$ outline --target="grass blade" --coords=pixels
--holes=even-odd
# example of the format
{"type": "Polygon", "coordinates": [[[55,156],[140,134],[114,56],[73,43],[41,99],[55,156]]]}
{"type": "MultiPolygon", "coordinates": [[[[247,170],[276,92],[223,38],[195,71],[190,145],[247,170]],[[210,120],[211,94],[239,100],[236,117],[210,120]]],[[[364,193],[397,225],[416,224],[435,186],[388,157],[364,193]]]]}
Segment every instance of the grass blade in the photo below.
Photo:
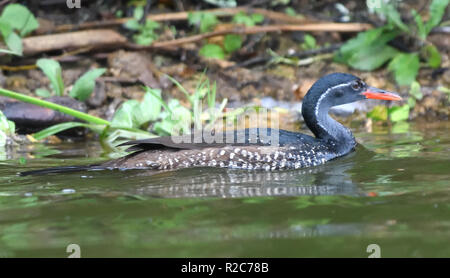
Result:
{"type": "Polygon", "coordinates": [[[37,140],[40,140],[65,130],[77,127],[89,127],[89,124],[82,123],[76,122],[64,122],[66,123],[62,123],[51,126],[34,134],[33,133],[33,137],[37,140]]]}

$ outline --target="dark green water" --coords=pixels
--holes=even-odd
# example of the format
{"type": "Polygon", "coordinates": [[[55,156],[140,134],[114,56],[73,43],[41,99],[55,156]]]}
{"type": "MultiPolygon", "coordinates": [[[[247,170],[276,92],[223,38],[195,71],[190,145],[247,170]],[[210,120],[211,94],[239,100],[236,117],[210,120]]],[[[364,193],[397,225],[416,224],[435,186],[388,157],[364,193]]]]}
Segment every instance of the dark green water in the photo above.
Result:
{"type": "Polygon", "coordinates": [[[100,160],[101,149],[95,144],[67,144],[50,148],[38,145],[26,150],[3,153],[4,160],[0,162],[0,257],[67,257],[66,248],[71,242],[80,245],[82,257],[210,257],[243,257],[368,257],[367,248],[368,244],[379,244],[382,257],[450,257],[450,123],[444,122],[439,124],[386,127],[378,127],[371,133],[355,131],[358,141],[363,144],[355,153],[322,166],[305,170],[267,173],[217,169],[191,169],[150,175],[139,171],[113,171],[76,173],[60,175],[20,177],[15,174],[20,171],[63,165],[87,164],[100,160]],[[21,164],[19,158],[31,153],[35,158],[21,164]]]}

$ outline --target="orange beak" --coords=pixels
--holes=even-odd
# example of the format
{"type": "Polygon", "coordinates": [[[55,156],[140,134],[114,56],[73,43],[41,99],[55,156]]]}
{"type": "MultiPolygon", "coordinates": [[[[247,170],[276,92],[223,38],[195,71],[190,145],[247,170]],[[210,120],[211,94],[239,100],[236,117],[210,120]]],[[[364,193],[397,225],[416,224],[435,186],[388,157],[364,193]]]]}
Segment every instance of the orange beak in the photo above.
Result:
{"type": "Polygon", "coordinates": [[[394,93],[383,90],[373,87],[368,87],[367,91],[366,91],[360,94],[364,95],[366,98],[371,99],[391,100],[397,101],[395,100],[402,100],[402,98],[398,95],[394,93]]]}

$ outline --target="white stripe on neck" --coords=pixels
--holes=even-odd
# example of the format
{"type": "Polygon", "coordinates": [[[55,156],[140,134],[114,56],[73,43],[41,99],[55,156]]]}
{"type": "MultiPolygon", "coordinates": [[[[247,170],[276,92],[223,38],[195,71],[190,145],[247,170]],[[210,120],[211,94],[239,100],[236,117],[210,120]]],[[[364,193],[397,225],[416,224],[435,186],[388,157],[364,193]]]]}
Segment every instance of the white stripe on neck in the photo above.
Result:
{"type": "Polygon", "coordinates": [[[319,108],[323,99],[325,98],[328,93],[337,88],[338,88],[350,85],[351,82],[347,82],[349,83],[339,84],[334,86],[327,89],[319,98],[316,104],[315,111],[315,115],[317,120],[317,124],[325,131],[328,131],[320,124],[319,117],[319,108]]]}

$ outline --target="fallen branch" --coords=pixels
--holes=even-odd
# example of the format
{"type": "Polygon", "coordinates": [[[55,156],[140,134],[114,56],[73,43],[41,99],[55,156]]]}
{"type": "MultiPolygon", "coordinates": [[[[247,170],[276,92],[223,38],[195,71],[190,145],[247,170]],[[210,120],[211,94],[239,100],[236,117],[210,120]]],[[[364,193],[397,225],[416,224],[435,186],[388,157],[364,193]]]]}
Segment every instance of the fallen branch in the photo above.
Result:
{"type": "Polygon", "coordinates": [[[67,33],[28,37],[23,39],[23,51],[24,55],[31,55],[44,52],[65,49],[69,49],[90,47],[94,48],[112,46],[123,46],[127,41],[127,39],[114,30],[100,29],[96,30],[90,30],[67,33]]]}
{"type": "Polygon", "coordinates": [[[44,52],[69,49],[83,49],[79,52],[85,52],[102,47],[119,48],[124,46],[130,49],[136,50],[157,49],[162,49],[173,50],[177,47],[184,44],[197,42],[210,37],[221,36],[229,34],[239,34],[243,35],[270,32],[310,31],[333,32],[358,32],[367,30],[373,27],[369,24],[359,23],[343,23],[324,22],[320,23],[316,23],[289,25],[270,25],[246,27],[244,26],[237,26],[226,29],[200,34],[172,40],[156,42],[148,46],[137,45],[132,43],[128,43],[127,39],[116,31],[107,29],[99,29],[57,34],[36,36],[28,37],[23,39],[23,49],[24,55],[32,55],[44,52]]]}
{"type": "MultiPolygon", "coordinates": [[[[241,12],[262,14],[264,17],[275,21],[293,24],[317,22],[314,20],[310,20],[293,16],[278,12],[271,11],[259,8],[236,7],[238,8],[226,8],[212,9],[199,11],[199,12],[215,14],[218,17],[229,17],[241,12]]],[[[40,28],[36,30],[36,34],[54,33],[67,32],[77,30],[111,27],[121,25],[133,18],[118,18],[116,19],[82,23],[80,24],[68,24],[55,26],[48,28],[40,28]]],[[[147,19],[158,22],[171,21],[183,21],[188,19],[189,12],[175,12],[173,13],[169,13],[148,15],[147,19]]]]}
{"type": "Polygon", "coordinates": [[[151,49],[172,47],[195,42],[208,38],[217,36],[221,36],[229,34],[252,34],[268,32],[277,32],[300,31],[311,31],[334,32],[358,32],[367,30],[373,27],[369,24],[357,23],[312,23],[314,24],[292,25],[271,25],[247,27],[238,27],[205,33],[168,41],[156,42],[148,46],[143,46],[131,44],[128,44],[128,47],[134,49],[151,49]]]}

